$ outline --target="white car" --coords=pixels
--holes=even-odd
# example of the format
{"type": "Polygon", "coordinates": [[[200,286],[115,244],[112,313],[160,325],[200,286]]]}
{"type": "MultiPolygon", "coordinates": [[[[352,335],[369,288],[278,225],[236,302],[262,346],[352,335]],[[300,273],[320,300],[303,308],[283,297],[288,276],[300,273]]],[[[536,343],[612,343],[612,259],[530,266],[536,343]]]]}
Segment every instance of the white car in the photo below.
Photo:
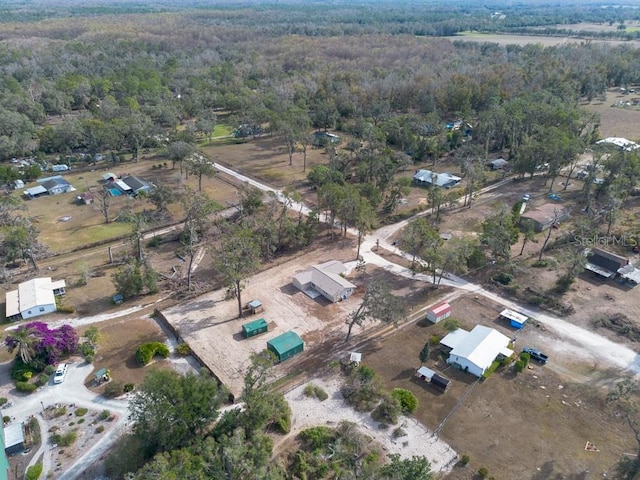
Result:
{"type": "Polygon", "coordinates": [[[529,194],[524,194],[522,198],[522,199],[523,202],[527,202],[531,199],[531,195],[529,194]]]}
{"type": "Polygon", "coordinates": [[[59,365],[58,366],[55,372],[53,382],[54,384],[58,384],[62,383],[65,379],[67,373],[68,367],[69,366],[65,363],[59,365]]]}

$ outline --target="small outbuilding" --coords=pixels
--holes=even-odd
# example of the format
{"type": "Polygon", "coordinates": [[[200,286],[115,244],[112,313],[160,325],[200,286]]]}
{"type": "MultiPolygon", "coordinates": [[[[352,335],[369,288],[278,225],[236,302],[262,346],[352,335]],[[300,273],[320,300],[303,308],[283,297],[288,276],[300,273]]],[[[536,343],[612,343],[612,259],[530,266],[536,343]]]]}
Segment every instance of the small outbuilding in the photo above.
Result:
{"type": "Polygon", "coordinates": [[[427,313],[427,319],[433,323],[437,323],[444,319],[450,317],[452,313],[452,309],[450,304],[445,302],[429,309],[427,313]]]}
{"type": "Polygon", "coordinates": [[[620,281],[623,285],[633,288],[640,284],[640,269],[630,264],[622,267],[623,268],[618,269],[618,273],[620,281]]]}
{"type": "Polygon", "coordinates": [[[451,380],[444,377],[436,373],[432,377],[430,383],[433,386],[445,392],[449,389],[452,383],[451,380]]]}
{"type": "Polygon", "coordinates": [[[84,192],[76,197],[77,200],[79,204],[84,205],[88,205],[92,203],[93,203],[94,198],[92,193],[90,192],[84,192]]]}
{"type": "Polygon", "coordinates": [[[264,318],[261,318],[254,321],[242,325],[242,331],[245,338],[249,338],[268,331],[268,324],[264,318]]]}
{"type": "Polygon", "coordinates": [[[247,303],[247,309],[249,309],[250,313],[251,314],[255,314],[264,311],[264,308],[262,302],[258,300],[253,300],[247,303]]]}
{"type": "Polygon", "coordinates": [[[605,279],[614,278],[622,268],[629,264],[629,260],[626,258],[610,252],[596,248],[592,248],[591,250],[586,252],[588,257],[585,269],[592,272],[605,279]]]}
{"type": "Polygon", "coordinates": [[[422,366],[417,371],[416,375],[420,378],[433,386],[438,389],[444,392],[451,386],[451,380],[439,375],[434,371],[426,367],[422,366]]]}
{"type": "Polygon", "coordinates": [[[4,428],[4,439],[5,453],[9,456],[19,453],[25,450],[25,442],[23,425],[20,421],[19,423],[13,423],[4,428]]]}
{"type": "Polygon", "coordinates": [[[304,350],[304,343],[297,333],[292,331],[288,331],[279,336],[267,341],[267,348],[276,355],[278,362],[284,361],[300,353],[304,350]]]}
{"type": "Polygon", "coordinates": [[[567,220],[570,216],[569,210],[552,203],[547,203],[529,210],[521,215],[519,220],[521,225],[526,222],[531,222],[535,232],[540,232],[552,228],[556,224],[567,220]]]}
{"type": "Polygon", "coordinates": [[[504,309],[500,314],[501,317],[506,319],[510,321],[510,326],[517,329],[521,329],[527,321],[528,317],[522,314],[513,311],[509,309],[504,309]]]}
{"type": "Polygon", "coordinates": [[[487,165],[491,170],[503,170],[508,164],[507,160],[503,159],[505,158],[499,157],[501,158],[498,158],[488,162],[487,165]]]}

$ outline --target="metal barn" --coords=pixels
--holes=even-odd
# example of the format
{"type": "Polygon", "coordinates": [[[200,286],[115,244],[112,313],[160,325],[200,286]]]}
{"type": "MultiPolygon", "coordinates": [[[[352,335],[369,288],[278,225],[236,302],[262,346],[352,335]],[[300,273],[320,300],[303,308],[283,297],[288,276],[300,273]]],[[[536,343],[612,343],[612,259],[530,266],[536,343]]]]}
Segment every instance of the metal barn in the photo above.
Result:
{"type": "Polygon", "coordinates": [[[242,332],[245,338],[249,338],[268,331],[268,324],[264,318],[261,318],[254,321],[242,325],[242,332]]]}
{"type": "Polygon", "coordinates": [[[304,349],[304,343],[297,333],[289,331],[268,341],[267,344],[268,349],[275,354],[279,362],[284,361],[303,351],[304,349]]]}

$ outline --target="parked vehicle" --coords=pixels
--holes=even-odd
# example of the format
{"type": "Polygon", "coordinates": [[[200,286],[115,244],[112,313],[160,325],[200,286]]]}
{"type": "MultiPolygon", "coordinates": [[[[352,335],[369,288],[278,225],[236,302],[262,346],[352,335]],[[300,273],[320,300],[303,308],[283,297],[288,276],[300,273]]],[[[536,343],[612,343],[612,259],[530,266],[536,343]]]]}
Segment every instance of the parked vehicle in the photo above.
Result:
{"type": "Polygon", "coordinates": [[[525,353],[529,354],[531,358],[537,361],[542,364],[545,364],[548,360],[549,357],[540,351],[532,348],[527,347],[523,349],[523,353],[525,353]]]}
{"type": "Polygon", "coordinates": [[[59,365],[58,366],[54,374],[54,378],[53,380],[54,384],[59,384],[63,382],[65,380],[68,368],[68,364],[64,363],[59,365]]]}

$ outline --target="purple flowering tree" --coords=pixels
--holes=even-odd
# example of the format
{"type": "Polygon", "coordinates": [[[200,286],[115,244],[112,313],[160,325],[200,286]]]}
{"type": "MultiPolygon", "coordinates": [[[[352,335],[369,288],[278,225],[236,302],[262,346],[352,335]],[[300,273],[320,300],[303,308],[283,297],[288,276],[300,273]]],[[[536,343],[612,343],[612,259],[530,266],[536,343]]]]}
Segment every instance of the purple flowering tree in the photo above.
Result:
{"type": "Polygon", "coordinates": [[[40,322],[32,322],[18,328],[15,333],[6,337],[5,343],[10,353],[15,349],[18,349],[18,353],[24,362],[33,365],[40,364],[49,365],[57,363],[60,360],[76,352],[78,341],[78,337],[76,331],[69,325],[64,325],[55,329],[50,329],[46,323],[40,322]],[[26,359],[22,352],[27,352],[26,359]]]}

